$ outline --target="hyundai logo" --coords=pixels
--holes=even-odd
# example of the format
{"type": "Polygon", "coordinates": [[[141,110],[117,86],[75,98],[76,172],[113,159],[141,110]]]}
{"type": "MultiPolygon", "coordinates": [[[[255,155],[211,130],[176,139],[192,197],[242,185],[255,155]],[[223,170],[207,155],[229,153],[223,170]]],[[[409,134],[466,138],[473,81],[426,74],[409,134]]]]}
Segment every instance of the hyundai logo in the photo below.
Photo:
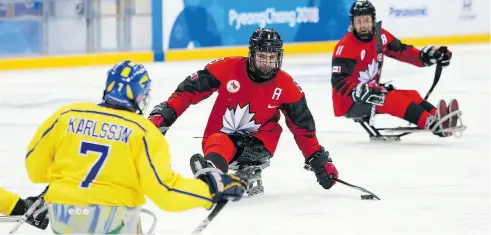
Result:
{"type": "Polygon", "coordinates": [[[472,10],[472,0],[463,0],[462,5],[462,11],[469,12],[472,10]]]}

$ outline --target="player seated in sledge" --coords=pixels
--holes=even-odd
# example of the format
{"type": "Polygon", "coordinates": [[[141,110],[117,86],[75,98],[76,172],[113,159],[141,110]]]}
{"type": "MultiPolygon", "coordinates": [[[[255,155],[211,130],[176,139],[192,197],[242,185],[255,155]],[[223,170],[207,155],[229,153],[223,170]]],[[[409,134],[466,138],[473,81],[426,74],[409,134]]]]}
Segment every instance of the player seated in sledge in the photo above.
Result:
{"type": "Polygon", "coordinates": [[[216,171],[203,172],[197,179],[184,178],[172,169],[168,143],[158,129],[147,119],[142,116],[149,99],[151,87],[151,80],[144,66],[130,61],[122,61],[108,71],[102,99],[102,103],[75,103],[62,107],[43,122],[30,143],[25,161],[29,178],[35,183],[50,183],[45,199],[49,204],[48,212],[52,231],[58,234],[136,234],[140,228],[140,212],[148,197],[161,209],[172,212],[178,212],[200,207],[208,209],[222,200],[240,200],[247,188],[247,181],[241,177],[216,171]]]}
{"type": "MultiPolygon", "coordinates": [[[[332,81],[333,92],[332,96],[334,112],[337,117],[344,116],[350,118],[357,118],[370,114],[372,106],[376,105],[376,113],[387,114],[404,119],[421,129],[428,130],[441,137],[452,136],[452,127],[455,127],[460,116],[456,111],[460,108],[456,99],[451,99],[447,105],[443,99],[438,102],[437,107],[422,98],[416,90],[403,90],[395,89],[392,85],[382,84],[377,84],[376,79],[380,74],[376,48],[375,27],[376,11],[374,6],[367,0],[359,0],[354,3],[350,10],[351,20],[350,31],[337,44],[333,52],[332,65],[332,81]]],[[[449,66],[453,54],[445,47],[439,47],[427,46],[419,50],[410,45],[404,44],[385,29],[381,29],[382,54],[400,61],[420,67],[430,66],[437,63],[443,67],[449,66]]]]}
{"type": "Polygon", "coordinates": [[[281,69],[283,54],[283,43],[278,32],[273,29],[263,29],[259,28],[253,32],[249,42],[249,53],[248,57],[239,56],[222,58],[211,62],[203,69],[187,77],[177,88],[168,100],[156,106],[148,118],[164,133],[191,104],[197,104],[217,91],[218,95],[208,120],[202,143],[203,157],[196,155],[191,158],[191,169],[195,172],[208,166],[215,167],[226,173],[229,169],[240,171],[246,175],[249,180],[248,195],[254,195],[263,192],[260,175],[261,170],[269,165],[269,159],[274,155],[282,130],[278,122],[280,118],[280,111],[284,114],[287,126],[293,134],[296,142],[304,157],[305,163],[315,172],[318,182],[326,189],[331,188],[338,173],[327,151],[319,144],[317,139],[314,119],[307,105],[307,101],[302,90],[289,74],[281,69]]]}

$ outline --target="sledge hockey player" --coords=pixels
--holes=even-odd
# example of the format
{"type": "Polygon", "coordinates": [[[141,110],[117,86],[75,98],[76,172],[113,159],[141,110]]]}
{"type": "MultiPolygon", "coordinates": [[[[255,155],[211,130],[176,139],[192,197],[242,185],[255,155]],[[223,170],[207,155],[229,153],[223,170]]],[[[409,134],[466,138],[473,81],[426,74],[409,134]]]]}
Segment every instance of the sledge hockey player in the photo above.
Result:
{"type": "MultiPolygon", "coordinates": [[[[24,215],[27,211],[34,203],[38,198],[38,196],[27,197],[26,199],[22,199],[16,194],[8,191],[0,187],[0,213],[7,216],[19,216],[24,215]]],[[[40,213],[35,219],[33,216],[29,216],[25,222],[42,230],[46,229],[49,223],[49,219],[47,217],[47,212],[40,213]]],[[[35,209],[40,209],[39,207],[35,209]]]]}
{"type": "Polygon", "coordinates": [[[245,175],[249,180],[248,195],[254,195],[263,192],[261,177],[261,171],[269,165],[269,159],[274,155],[282,130],[278,122],[280,118],[280,111],[284,114],[288,128],[292,131],[295,140],[304,157],[306,166],[314,171],[318,182],[323,188],[328,189],[333,186],[338,175],[336,168],[333,164],[328,152],[318,142],[315,131],[315,123],[302,90],[289,74],[281,69],[283,54],[283,43],[278,32],[273,29],[257,28],[250,37],[248,57],[226,57],[211,62],[202,69],[187,77],[177,88],[168,100],[157,105],[150,114],[149,118],[165,134],[168,129],[183,113],[190,105],[196,104],[209,97],[214,92],[219,92],[203,135],[202,148],[204,155],[196,154],[190,160],[193,173],[203,168],[210,167],[217,168],[226,173],[230,169],[245,175]]]}
{"type": "Polygon", "coordinates": [[[141,115],[148,103],[151,81],[144,66],[123,60],[108,71],[106,84],[101,103],[75,103],[61,108],[46,120],[38,129],[29,146],[25,162],[29,178],[35,183],[49,183],[49,188],[44,198],[49,204],[48,211],[52,229],[55,233],[116,234],[116,233],[135,234],[138,229],[140,211],[147,195],[157,206],[166,211],[177,212],[199,207],[208,209],[221,200],[240,200],[247,186],[247,180],[231,174],[225,174],[216,170],[203,172],[195,179],[183,178],[170,168],[169,146],[159,130],[147,119],[141,115]]]}
{"type": "MultiPolygon", "coordinates": [[[[333,105],[335,116],[344,116],[348,118],[358,118],[364,115],[370,115],[372,107],[376,106],[376,113],[387,114],[404,119],[422,129],[429,130],[441,137],[452,136],[452,127],[456,127],[459,115],[448,114],[460,109],[457,100],[453,99],[449,101],[448,106],[444,100],[440,100],[436,107],[422,98],[416,90],[403,90],[395,89],[392,85],[382,84],[377,84],[376,79],[380,74],[376,48],[375,28],[376,12],[375,7],[367,0],[359,0],[354,2],[350,10],[351,19],[350,32],[339,41],[334,50],[332,61],[332,69],[333,105]]],[[[436,63],[444,67],[448,66],[453,54],[445,47],[426,46],[421,51],[402,42],[385,29],[381,29],[382,53],[394,59],[420,67],[430,66],[436,63]]]]}

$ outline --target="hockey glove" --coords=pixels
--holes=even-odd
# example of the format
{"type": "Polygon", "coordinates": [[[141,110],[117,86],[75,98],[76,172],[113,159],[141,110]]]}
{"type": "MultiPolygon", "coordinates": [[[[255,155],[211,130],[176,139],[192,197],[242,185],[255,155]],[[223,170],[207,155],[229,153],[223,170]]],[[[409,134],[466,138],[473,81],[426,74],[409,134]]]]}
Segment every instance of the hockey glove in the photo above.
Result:
{"type": "Polygon", "coordinates": [[[311,156],[306,160],[306,166],[310,168],[315,174],[318,182],[324,189],[329,189],[337,182],[333,179],[338,177],[338,172],[336,168],[332,162],[332,160],[329,156],[329,152],[322,148],[311,156]]]}
{"type": "Polygon", "coordinates": [[[163,135],[165,135],[170,126],[174,123],[177,118],[177,116],[173,108],[169,107],[167,103],[163,102],[155,106],[153,110],[151,112],[148,119],[156,126],[157,126],[163,135]]]}
{"type": "Polygon", "coordinates": [[[355,87],[354,87],[351,93],[352,94],[352,98],[355,103],[358,102],[362,102],[371,104],[379,106],[383,105],[385,101],[385,95],[382,87],[371,87],[369,84],[365,83],[360,83],[355,87]]]}
{"type": "Polygon", "coordinates": [[[217,203],[223,200],[228,200],[237,201],[241,199],[246,190],[248,183],[246,179],[240,176],[232,174],[223,174],[220,170],[213,168],[205,168],[200,170],[196,174],[197,178],[202,180],[209,185],[213,203],[217,203]]]}
{"type": "Polygon", "coordinates": [[[440,64],[443,68],[449,65],[452,57],[452,52],[448,50],[446,46],[440,47],[435,47],[430,45],[423,48],[420,52],[420,57],[423,62],[424,66],[430,66],[436,63],[440,64]]]}
{"type": "MultiPolygon", "coordinates": [[[[25,199],[19,199],[16,204],[10,215],[14,216],[15,215],[24,215],[27,211],[33,204],[38,198],[39,197],[29,197],[25,199]]],[[[49,219],[47,215],[47,210],[42,213],[40,213],[35,219],[33,216],[29,216],[25,222],[29,224],[42,230],[46,229],[49,223],[49,219]]],[[[44,202],[40,207],[35,209],[37,210],[44,206],[44,202]]]]}

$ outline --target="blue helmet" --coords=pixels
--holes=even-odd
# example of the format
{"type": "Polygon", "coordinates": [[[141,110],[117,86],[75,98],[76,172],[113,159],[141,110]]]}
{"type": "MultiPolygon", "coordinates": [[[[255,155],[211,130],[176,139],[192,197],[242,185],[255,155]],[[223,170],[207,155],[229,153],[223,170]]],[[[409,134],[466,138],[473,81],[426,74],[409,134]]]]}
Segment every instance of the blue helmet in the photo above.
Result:
{"type": "Polygon", "coordinates": [[[107,72],[107,76],[106,87],[104,91],[103,99],[106,103],[117,106],[142,114],[146,108],[150,97],[151,81],[146,70],[143,65],[134,63],[128,60],[125,60],[117,64],[107,72]]]}

